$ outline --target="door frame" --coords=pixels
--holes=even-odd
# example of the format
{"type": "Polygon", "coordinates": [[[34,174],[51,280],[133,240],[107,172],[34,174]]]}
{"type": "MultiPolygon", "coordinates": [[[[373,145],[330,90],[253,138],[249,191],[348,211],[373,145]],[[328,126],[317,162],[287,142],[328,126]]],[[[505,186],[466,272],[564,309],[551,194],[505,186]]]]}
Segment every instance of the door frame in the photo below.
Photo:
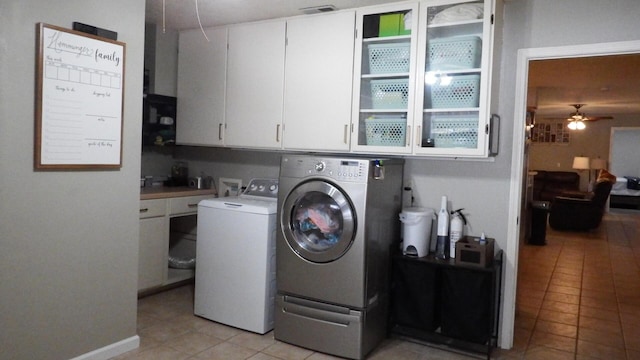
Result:
{"type": "Polygon", "coordinates": [[[580,45],[519,49],[517,55],[513,125],[513,141],[509,196],[509,213],[506,254],[506,259],[511,259],[513,266],[511,267],[507,263],[505,274],[503,300],[503,306],[500,342],[502,348],[511,348],[513,344],[513,338],[515,319],[517,279],[520,227],[521,223],[519,220],[522,215],[522,202],[524,178],[523,173],[524,165],[525,135],[525,123],[529,61],[535,60],[629,54],[640,53],[640,41],[623,41],[621,42],[597,43],[580,45]]]}

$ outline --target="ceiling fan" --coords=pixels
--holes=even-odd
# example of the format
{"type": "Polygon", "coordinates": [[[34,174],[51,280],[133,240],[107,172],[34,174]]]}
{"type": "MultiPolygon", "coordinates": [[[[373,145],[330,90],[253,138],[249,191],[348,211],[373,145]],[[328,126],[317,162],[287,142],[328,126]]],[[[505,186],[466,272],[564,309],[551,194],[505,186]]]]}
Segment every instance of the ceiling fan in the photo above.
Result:
{"type": "Polygon", "coordinates": [[[572,130],[582,130],[586,128],[584,121],[588,121],[607,120],[613,119],[613,117],[611,116],[587,117],[585,113],[580,112],[580,108],[587,104],[570,104],[575,108],[575,112],[570,113],[567,119],[569,121],[568,128],[572,130]]]}

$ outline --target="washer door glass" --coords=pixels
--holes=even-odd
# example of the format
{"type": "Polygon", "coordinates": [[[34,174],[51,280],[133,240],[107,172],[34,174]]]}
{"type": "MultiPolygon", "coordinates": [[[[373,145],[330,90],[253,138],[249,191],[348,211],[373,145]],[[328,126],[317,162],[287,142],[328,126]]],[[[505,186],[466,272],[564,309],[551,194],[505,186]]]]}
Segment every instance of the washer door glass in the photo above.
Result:
{"type": "Polygon", "coordinates": [[[292,250],[305,259],[313,262],[324,263],[335,260],[344,255],[351,245],[355,234],[355,215],[351,203],[341,190],[332,184],[322,181],[315,180],[298,185],[288,196],[284,203],[281,218],[281,223],[285,238],[292,250]]]}

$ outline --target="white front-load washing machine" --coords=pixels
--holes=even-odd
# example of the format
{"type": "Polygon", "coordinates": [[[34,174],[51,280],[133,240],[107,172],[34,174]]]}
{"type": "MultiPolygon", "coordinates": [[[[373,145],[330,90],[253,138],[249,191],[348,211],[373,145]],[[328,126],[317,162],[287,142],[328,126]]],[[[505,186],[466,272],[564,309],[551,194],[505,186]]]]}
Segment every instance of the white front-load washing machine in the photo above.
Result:
{"type": "Polygon", "coordinates": [[[274,334],[277,340],[338,356],[357,359],[362,358],[385,338],[387,317],[390,255],[390,247],[400,234],[398,215],[401,209],[401,194],[403,174],[403,161],[399,159],[371,159],[292,155],[282,157],[279,181],[278,209],[279,229],[276,240],[277,286],[276,310],[274,334]]]}
{"type": "Polygon", "coordinates": [[[227,197],[202,200],[198,205],[194,313],[199,316],[241,329],[263,334],[274,328],[274,304],[276,291],[275,278],[275,263],[276,207],[278,187],[278,179],[252,179],[243,194],[236,197],[227,197]]]}

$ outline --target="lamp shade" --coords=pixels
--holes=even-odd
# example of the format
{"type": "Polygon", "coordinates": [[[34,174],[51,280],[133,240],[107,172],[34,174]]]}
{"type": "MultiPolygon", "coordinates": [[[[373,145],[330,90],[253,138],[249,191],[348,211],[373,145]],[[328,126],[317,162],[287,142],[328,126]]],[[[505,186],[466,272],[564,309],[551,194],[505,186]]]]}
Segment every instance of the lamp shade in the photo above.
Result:
{"type": "Polygon", "coordinates": [[[606,169],[607,167],[607,161],[603,159],[597,158],[596,159],[592,159],[590,164],[590,168],[595,170],[606,169]]]}
{"type": "Polygon", "coordinates": [[[573,164],[572,168],[575,169],[582,170],[586,170],[590,168],[590,159],[587,157],[574,157],[573,164]]]}

